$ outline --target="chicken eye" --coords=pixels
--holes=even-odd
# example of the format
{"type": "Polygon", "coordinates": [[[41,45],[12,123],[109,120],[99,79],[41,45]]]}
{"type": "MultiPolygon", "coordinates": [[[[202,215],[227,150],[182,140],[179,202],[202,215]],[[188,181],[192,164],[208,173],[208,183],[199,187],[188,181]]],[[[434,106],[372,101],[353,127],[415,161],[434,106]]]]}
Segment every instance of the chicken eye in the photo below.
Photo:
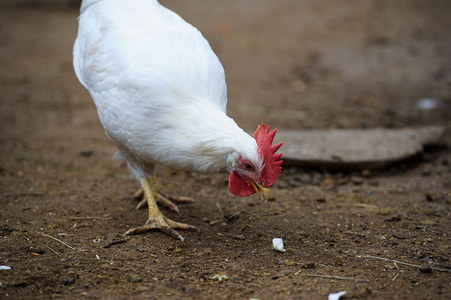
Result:
{"type": "Polygon", "coordinates": [[[253,170],[253,166],[249,163],[245,163],[244,167],[248,170],[253,170]]]}

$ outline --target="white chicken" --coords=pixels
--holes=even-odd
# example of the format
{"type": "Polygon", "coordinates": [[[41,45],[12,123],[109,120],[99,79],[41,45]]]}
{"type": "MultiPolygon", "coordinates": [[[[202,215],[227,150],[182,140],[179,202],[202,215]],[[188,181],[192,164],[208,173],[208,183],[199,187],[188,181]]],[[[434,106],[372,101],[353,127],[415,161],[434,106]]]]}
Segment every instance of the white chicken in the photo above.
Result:
{"type": "Polygon", "coordinates": [[[156,165],[163,165],[175,169],[189,170],[201,172],[215,172],[226,170],[230,172],[229,189],[236,196],[248,196],[256,192],[261,201],[269,198],[269,187],[273,185],[281,171],[281,154],[275,154],[282,144],[271,145],[276,131],[270,132],[263,123],[257,129],[253,138],[245,132],[226,114],[227,94],[223,67],[207,42],[199,31],[176,14],[153,0],[83,0],[81,7],[78,34],[73,50],[73,64],[78,79],[89,92],[97,108],[99,117],[107,135],[117,147],[115,158],[125,159],[133,176],[140,181],[149,210],[148,221],[142,226],[129,230],[124,234],[136,234],[156,228],[183,241],[183,237],[174,229],[195,229],[191,225],[174,222],[163,215],[156,204],[159,194],[156,188],[154,173],[156,165]]]}

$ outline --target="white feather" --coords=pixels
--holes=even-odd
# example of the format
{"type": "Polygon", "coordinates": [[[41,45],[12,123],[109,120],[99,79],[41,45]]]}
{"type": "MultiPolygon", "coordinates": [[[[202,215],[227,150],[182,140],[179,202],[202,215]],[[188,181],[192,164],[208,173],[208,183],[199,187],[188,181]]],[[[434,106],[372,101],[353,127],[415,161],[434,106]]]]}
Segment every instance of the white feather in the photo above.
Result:
{"type": "Polygon", "coordinates": [[[199,31],[176,14],[162,6],[156,0],[84,0],[81,8],[78,36],[74,46],[74,66],[77,77],[89,91],[97,107],[100,120],[108,136],[118,148],[116,158],[125,158],[131,171],[137,179],[148,177],[153,170],[154,164],[160,164],[173,168],[209,172],[213,172],[225,169],[225,156],[234,150],[260,166],[256,142],[226,115],[227,93],[223,67],[207,42],[199,31]]]}

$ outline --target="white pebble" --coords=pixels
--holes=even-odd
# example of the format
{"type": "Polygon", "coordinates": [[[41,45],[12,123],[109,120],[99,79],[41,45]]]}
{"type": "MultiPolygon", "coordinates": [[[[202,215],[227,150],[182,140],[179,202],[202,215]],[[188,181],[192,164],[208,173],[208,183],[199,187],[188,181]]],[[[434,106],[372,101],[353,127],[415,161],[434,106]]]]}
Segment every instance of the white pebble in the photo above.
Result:
{"type": "Polygon", "coordinates": [[[329,294],[328,299],[329,300],[339,300],[339,298],[347,293],[346,291],[341,291],[343,292],[329,294]]]}
{"type": "Polygon", "coordinates": [[[230,279],[229,278],[227,275],[223,274],[217,274],[213,276],[212,279],[214,280],[218,280],[220,282],[230,279]]]}
{"type": "Polygon", "coordinates": [[[422,110],[430,110],[436,108],[438,103],[437,104],[437,100],[432,98],[422,98],[424,99],[420,99],[417,103],[417,107],[422,110]]]}
{"type": "Polygon", "coordinates": [[[4,265],[0,265],[0,270],[10,270],[11,268],[11,267],[4,265]]]}
{"type": "Polygon", "coordinates": [[[283,242],[282,238],[273,238],[273,247],[276,251],[285,252],[286,250],[284,248],[283,242]]]}

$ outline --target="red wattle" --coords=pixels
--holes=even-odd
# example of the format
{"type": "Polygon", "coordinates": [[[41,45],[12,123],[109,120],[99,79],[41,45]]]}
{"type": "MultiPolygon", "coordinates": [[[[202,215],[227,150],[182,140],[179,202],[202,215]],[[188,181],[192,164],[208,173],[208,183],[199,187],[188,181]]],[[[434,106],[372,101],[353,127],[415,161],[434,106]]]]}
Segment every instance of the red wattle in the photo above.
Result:
{"type": "Polygon", "coordinates": [[[240,176],[234,171],[230,174],[229,181],[229,189],[231,193],[237,196],[243,197],[251,195],[255,193],[255,191],[250,182],[244,179],[240,176]]]}

